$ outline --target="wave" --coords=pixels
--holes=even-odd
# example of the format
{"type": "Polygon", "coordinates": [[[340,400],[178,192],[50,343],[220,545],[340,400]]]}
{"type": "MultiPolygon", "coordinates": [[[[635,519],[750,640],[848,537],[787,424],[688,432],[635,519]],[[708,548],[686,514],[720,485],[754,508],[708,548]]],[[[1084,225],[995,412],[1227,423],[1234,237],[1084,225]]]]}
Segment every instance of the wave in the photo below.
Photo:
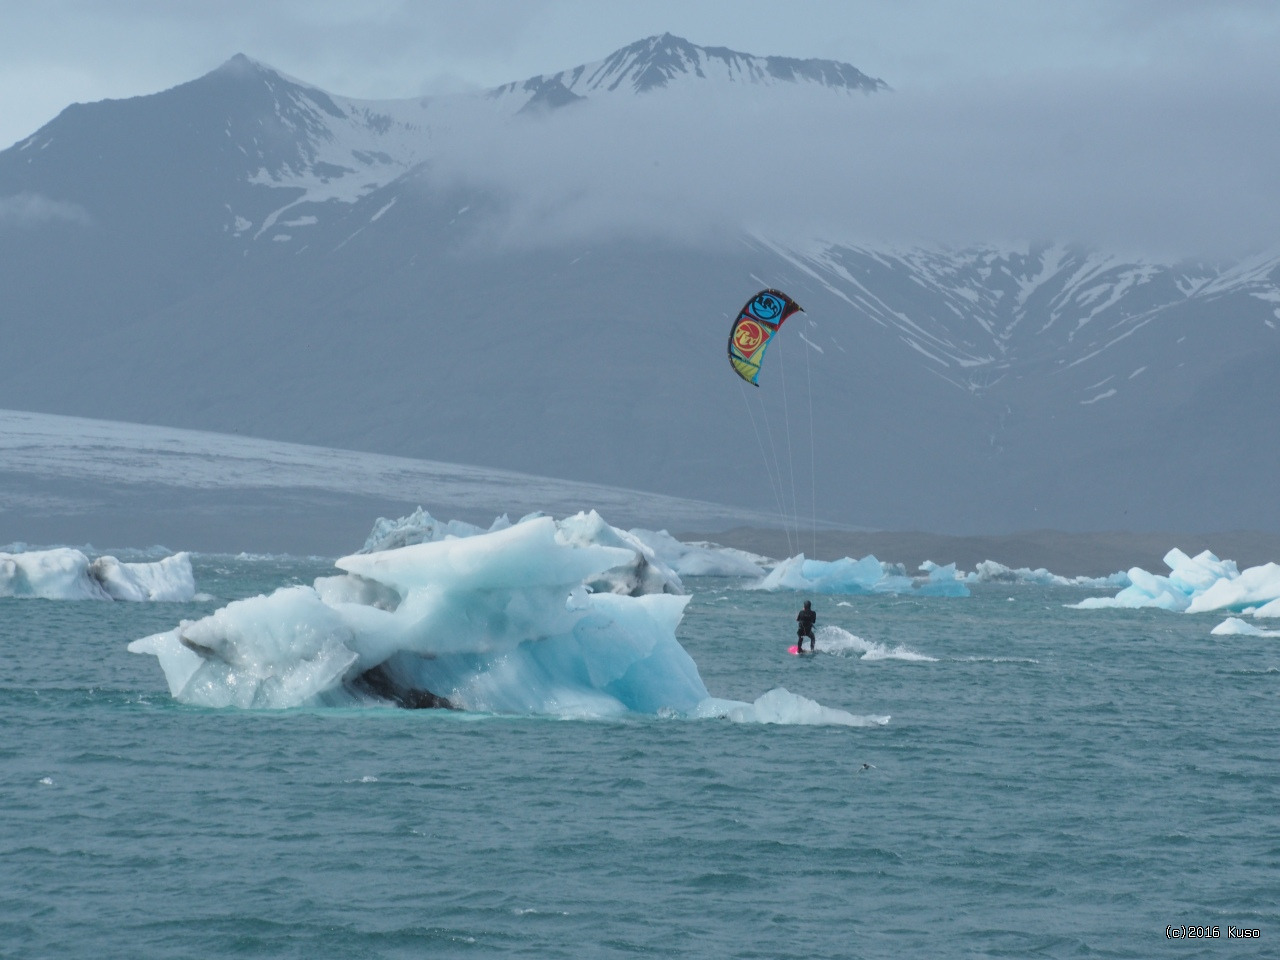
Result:
{"type": "Polygon", "coordinates": [[[861,659],[870,661],[885,660],[898,660],[916,662],[937,662],[937,658],[913,650],[901,645],[892,647],[873,641],[866,640],[840,627],[832,625],[825,625],[816,631],[816,649],[822,652],[839,656],[857,655],[861,659]]]}

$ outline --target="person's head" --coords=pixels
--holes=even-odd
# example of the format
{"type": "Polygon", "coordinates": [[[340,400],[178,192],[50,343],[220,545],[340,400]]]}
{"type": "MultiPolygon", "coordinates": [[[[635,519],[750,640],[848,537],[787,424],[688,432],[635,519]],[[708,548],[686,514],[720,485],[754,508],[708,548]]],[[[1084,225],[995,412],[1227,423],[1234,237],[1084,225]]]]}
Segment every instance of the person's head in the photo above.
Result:
{"type": "Polygon", "coordinates": [[[805,600],[803,605],[806,610],[810,609],[811,607],[811,603],[809,600],[805,600]]]}

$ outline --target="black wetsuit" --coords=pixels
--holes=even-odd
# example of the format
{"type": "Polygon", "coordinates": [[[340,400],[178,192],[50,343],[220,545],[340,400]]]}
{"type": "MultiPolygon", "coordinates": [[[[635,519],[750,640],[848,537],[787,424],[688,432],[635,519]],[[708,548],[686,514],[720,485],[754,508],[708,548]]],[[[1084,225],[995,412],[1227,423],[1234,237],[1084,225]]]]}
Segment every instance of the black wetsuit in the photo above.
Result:
{"type": "Polygon", "coordinates": [[[798,623],[797,636],[797,651],[802,648],[804,638],[810,638],[810,651],[814,650],[816,645],[816,638],[814,632],[814,626],[817,616],[815,611],[807,606],[798,613],[796,618],[798,623]]]}

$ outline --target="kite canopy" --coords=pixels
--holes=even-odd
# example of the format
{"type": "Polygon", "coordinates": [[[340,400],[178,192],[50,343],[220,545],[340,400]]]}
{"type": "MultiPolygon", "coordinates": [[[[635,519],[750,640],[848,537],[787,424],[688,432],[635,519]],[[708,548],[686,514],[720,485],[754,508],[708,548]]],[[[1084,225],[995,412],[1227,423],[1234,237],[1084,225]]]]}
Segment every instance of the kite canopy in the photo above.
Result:
{"type": "Polygon", "coordinates": [[[774,335],[786,319],[797,312],[802,312],[802,308],[786,294],[771,288],[759,292],[746,303],[739,313],[731,329],[728,345],[728,354],[731,364],[740,377],[758,387],[758,377],[765,352],[774,335]]]}

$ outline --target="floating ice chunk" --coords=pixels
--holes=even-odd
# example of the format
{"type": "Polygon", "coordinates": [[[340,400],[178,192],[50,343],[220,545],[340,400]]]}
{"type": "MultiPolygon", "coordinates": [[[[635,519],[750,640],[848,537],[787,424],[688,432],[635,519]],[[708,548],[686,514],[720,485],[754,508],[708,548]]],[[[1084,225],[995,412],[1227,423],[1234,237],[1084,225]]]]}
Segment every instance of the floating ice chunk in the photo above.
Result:
{"type": "Polygon", "coordinates": [[[1119,607],[1137,608],[1150,607],[1193,613],[1225,609],[1241,610],[1252,605],[1263,605],[1254,611],[1254,616],[1269,616],[1268,610],[1280,597],[1280,565],[1270,563],[1240,572],[1234,561],[1220,559],[1209,551],[1204,551],[1193,558],[1175,548],[1163,558],[1170,571],[1168,576],[1153,574],[1136,567],[1128,572],[1131,584],[1113,597],[1089,598],[1073,606],[1080,609],[1119,607]]]}
{"type": "MultiPolygon", "coordinates": [[[[594,510],[566,518],[555,525],[562,542],[580,545],[595,544],[623,548],[630,551],[626,560],[613,569],[601,572],[601,576],[589,585],[597,592],[622,593],[635,596],[658,592],[684,594],[683,586],[675,570],[658,558],[653,548],[637,536],[610,526],[594,510]]],[[[508,529],[513,526],[506,515],[498,517],[487,531],[478,526],[455,520],[440,522],[420,507],[412,515],[396,520],[379,518],[360,553],[372,553],[413,545],[451,539],[467,538],[508,529]]],[[[545,514],[535,513],[522,517],[518,524],[546,518],[545,514]]]]}
{"type": "Polygon", "coordinates": [[[633,529],[628,532],[651,549],[655,555],[682,577],[763,577],[770,561],[766,558],[749,552],[705,542],[687,543],[678,540],[664,530],[656,531],[633,529]]]}
{"type": "Polygon", "coordinates": [[[841,593],[860,594],[879,592],[902,592],[911,589],[911,579],[901,575],[887,574],[883,565],[872,554],[858,561],[848,557],[835,561],[809,560],[803,554],[780,561],[758,585],[758,589],[773,591],[784,590],[833,594],[841,593]]]}
{"type": "Polygon", "coordinates": [[[130,652],[154,654],[159,659],[173,697],[198,706],[285,707],[309,702],[336,685],[357,660],[353,632],[336,610],[325,605],[311,587],[290,587],[266,595],[233,602],[206,618],[130,644],[130,652]]]}
{"type": "Polygon", "coordinates": [[[59,548],[50,550],[0,554],[0,597],[23,597],[72,600],[189,601],[195,597],[195,584],[189,554],[180,553],[153,563],[123,563],[110,556],[101,557],[91,562],[85,554],[73,548],[59,548]]]}
{"type": "Polygon", "coordinates": [[[557,537],[562,542],[575,545],[601,545],[625,549],[632,552],[627,561],[613,568],[588,585],[595,591],[617,593],[633,596],[655,593],[684,594],[684,588],[676,571],[658,557],[653,548],[635,535],[610,526],[593,510],[560,520],[557,526],[557,537]]]}
{"type": "Polygon", "coordinates": [[[1275,617],[1280,618],[1280,597],[1259,607],[1252,611],[1252,615],[1257,618],[1266,618],[1275,617]]]}
{"type": "Polygon", "coordinates": [[[123,563],[110,556],[99,557],[90,564],[88,573],[112,599],[131,601],[161,601],[184,602],[192,600],[197,592],[189,554],[179,553],[152,563],[123,563]]]}
{"type": "Polygon", "coordinates": [[[847,557],[836,561],[808,560],[802,554],[780,562],[755,588],[769,591],[786,590],[824,594],[911,594],[937,596],[969,596],[969,589],[956,579],[954,565],[945,567],[929,564],[929,576],[920,583],[900,572],[901,568],[884,564],[871,554],[857,561],[847,557]]]}
{"type": "Polygon", "coordinates": [[[1280,637],[1280,631],[1272,630],[1265,630],[1257,626],[1248,623],[1240,618],[1230,617],[1210,630],[1212,635],[1241,635],[1263,637],[1280,637]]]}
{"type": "Polygon", "coordinates": [[[89,575],[89,560],[81,551],[69,548],[0,555],[0,597],[27,597],[49,599],[111,599],[99,582],[89,575]]]}
{"type": "Polygon", "coordinates": [[[388,699],[407,705],[442,705],[500,713],[537,713],[564,716],[614,716],[629,712],[690,714],[708,695],[694,664],[674,636],[688,597],[658,594],[636,596],[588,592],[586,585],[619,568],[636,569],[636,549],[595,543],[611,529],[591,513],[566,526],[540,516],[491,533],[438,540],[343,558],[336,563],[345,576],[319,578],[314,587],[295,587],[233,603],[206,618],[130,644],[131,652],[156,655],[175,698],[203,706],[281,707],[388,699]]]}
{"type": "Polygon", "coordinates": [[[172,696],[180,700],[184,699],[186,688],[192,677],[205,664],[205,658],[180,642],[179,636],[182,628],[188,625],[189,621],[183,621],[179,628],[133,641],[126,647],[131,653],[155,655],[164,674],[172,696]]]}
{"type": "Polygon", "coordinates": [[[966,583],[1007,583],[1104,588],[1108,587],[1121,588],[1129,586],[1131,582],[1126,572],[1117,572],[1105,577],[1090,577],[1086,576],[1066,577],[1055,574],[1044,568],[1012,568],[992,560],[983,560],[972,572],[962,576],[966,583]]]}
{"type": "Polygon", "coordinates": [[[1217,582],[1224,579],[1233,579],[1239,575],[1238,568],[1233,560],[1221,560],[1208,550],[1204,551],[1192,558],[1179,549],[1174,547],[1164,556],[1164,562],[1171,570],[1168,579],[1173,585],[1190,596],[1206,590],[1217,582]]]}
{"type": "Polygon", "coordinates": [[[792,693],[780,687],[769,691],[752,703],[714,698],[709,698],[698,706],[694,716],[702,718],[725,718],[734,722],[800,725],[834,725],[860,727],[885,725],[890,721],[890,716],[858,716],[839,709],[825,707],[810,699],[792,693]]]}
{"type": "Polygon", "coordinates": [[[1249,568],[1234,577],[1224,577],[1213,582],[1193,597],[1187,611],[1191,613],[1224,609],[1239,609],[1249,605],[1270,603],[1280,597],[1280,565],[1272,562],[1265,565],[1249,568]]]}
{"type": "MultiPolygon", "coordinates": [[[[360,553],[367,553],[427,542],[432,542],[452,537],[467,537],[486,532],[482,527],[457,520],[445,522],[436,520],[420,506],[411,515],[394,520],[378,518],[360,553]]],[[[493,522],[488,531],[503,529],[512,525],[505,514],[493,522]]]]}
{"type": "Polygon", "coordinates": [[[955,564],[939,565],[931,561],[925,561],[920,568],[927,576],[925,582],[915,584],[915,592],[921,595],[936,596],[967,597],[970,592],[960,579],[957,573],[955,564]]]}

